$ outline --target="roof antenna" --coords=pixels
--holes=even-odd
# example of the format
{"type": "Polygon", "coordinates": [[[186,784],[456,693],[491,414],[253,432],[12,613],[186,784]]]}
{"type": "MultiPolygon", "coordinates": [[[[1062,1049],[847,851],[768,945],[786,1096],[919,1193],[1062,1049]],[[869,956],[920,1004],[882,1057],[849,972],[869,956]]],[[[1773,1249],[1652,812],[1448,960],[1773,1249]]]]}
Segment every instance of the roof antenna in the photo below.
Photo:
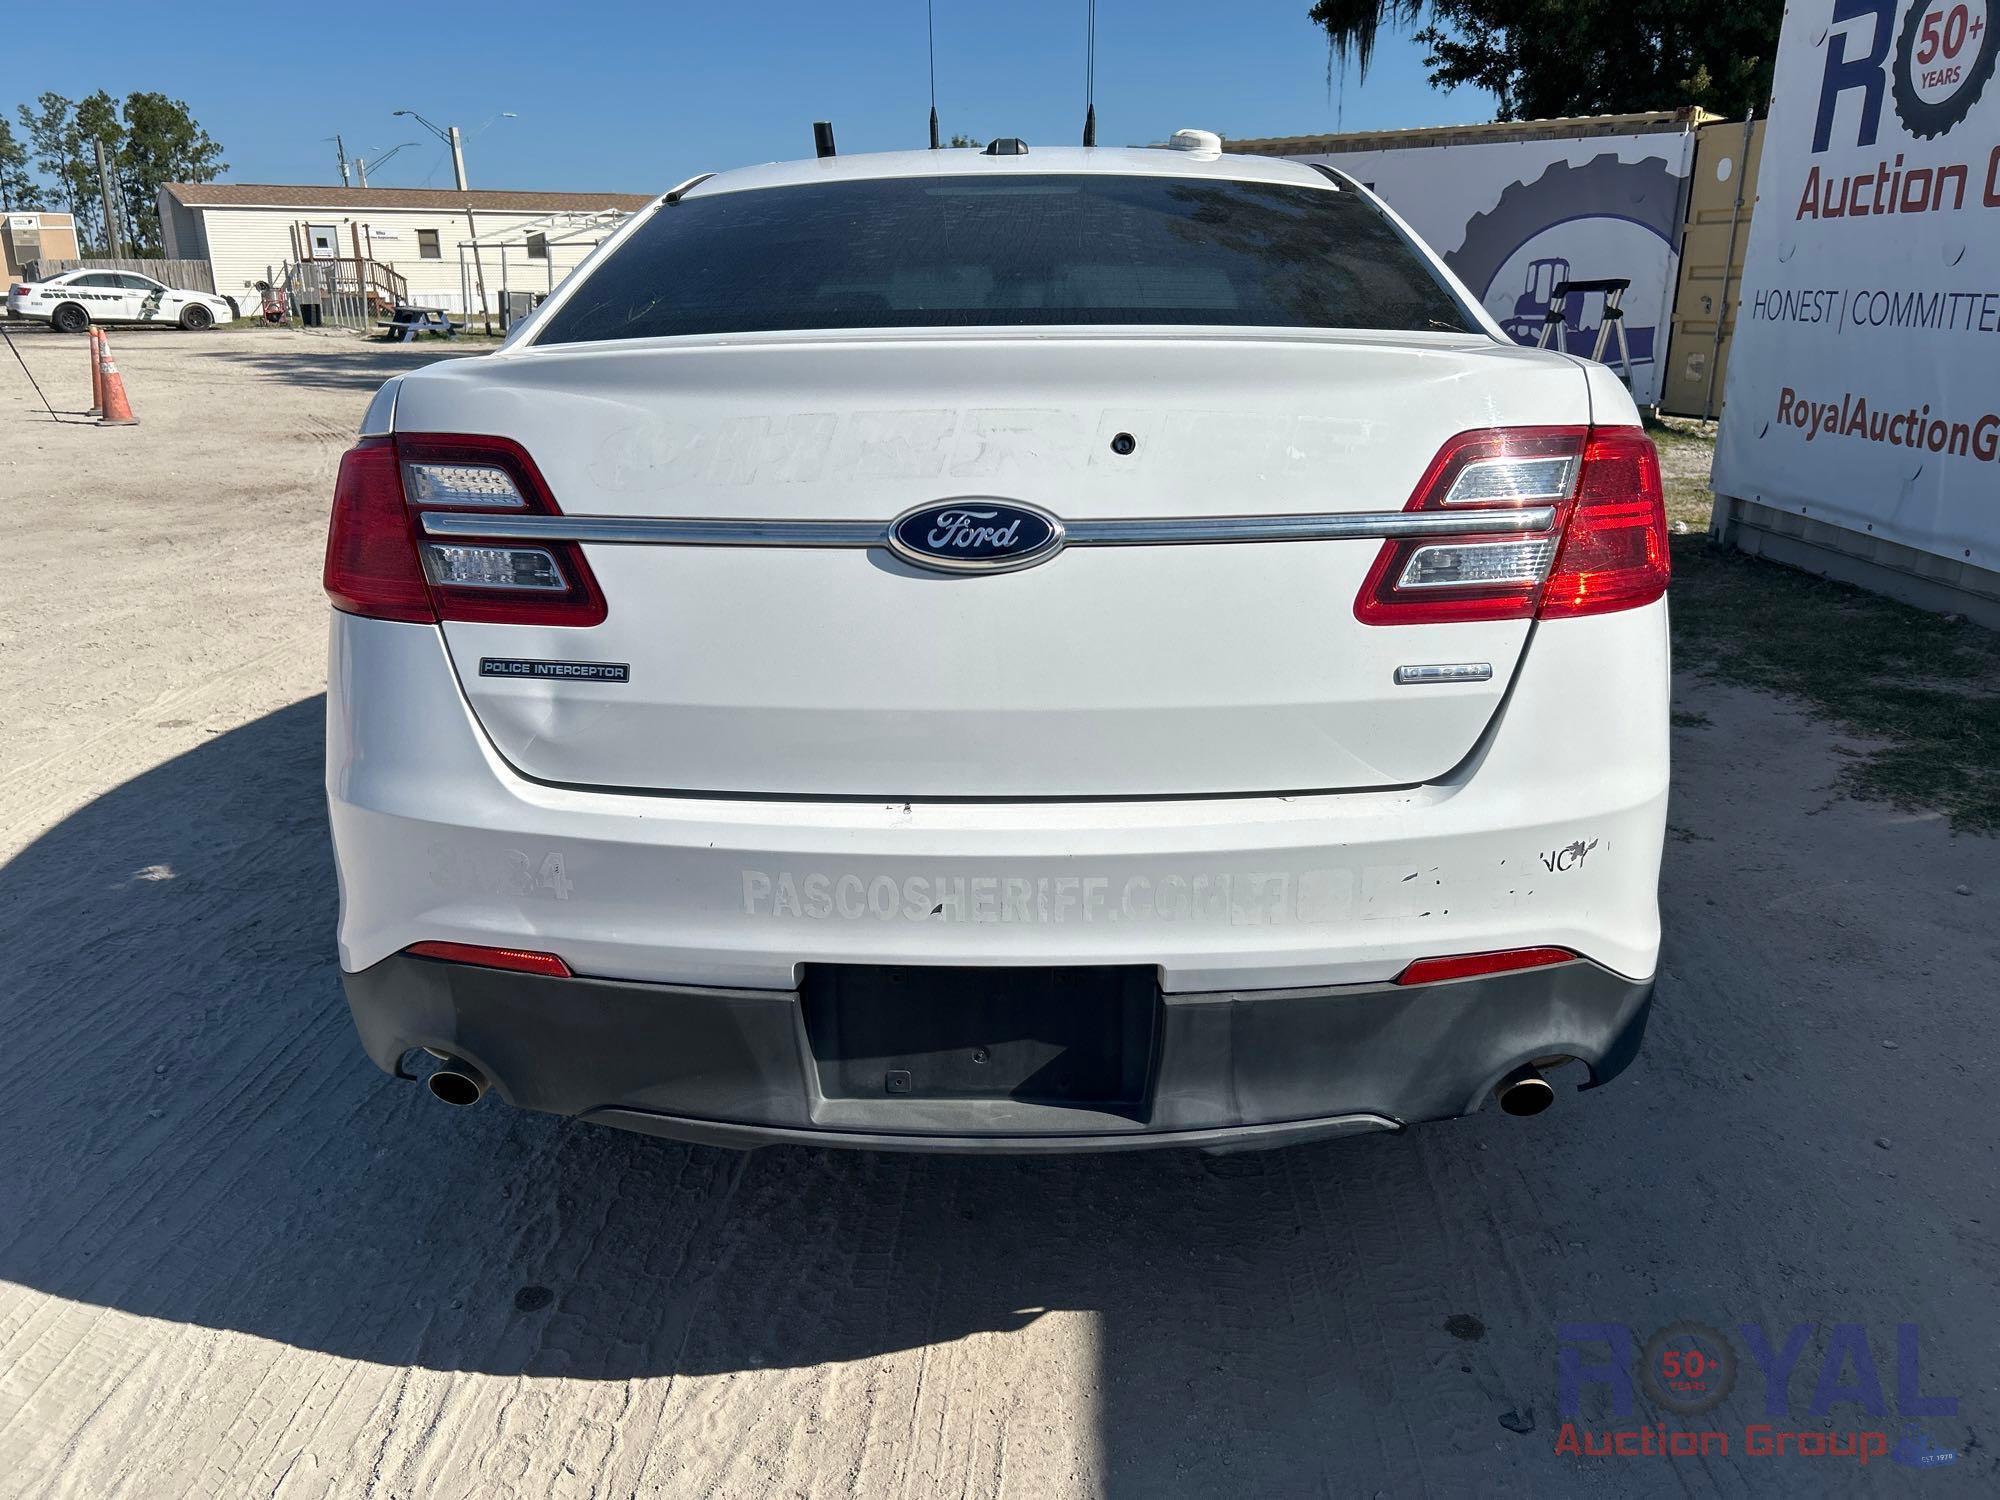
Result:
{"type": "Polygon", "coordinates": [[[927,0],[927,25],[928,37],[931,104],[929,122],[930,149],[940,149],[939,121],[936,103],[934,0],[927,0]]]}
{"type": "Polygon", "coordinates": [[[836,153],[832,123],[825,121],[817,121],[813,127],[816,157],[823,159],[833,157],[836,153]]]}
{"type": "Polygon", "coordinates": [[[1086,88],[1087,110],[1082,143],[1086,147],[1094,147],[1096,143],[1096,120],[1094,106],[1094,65],[1096,0],[1087,0],[1086,88]]]}

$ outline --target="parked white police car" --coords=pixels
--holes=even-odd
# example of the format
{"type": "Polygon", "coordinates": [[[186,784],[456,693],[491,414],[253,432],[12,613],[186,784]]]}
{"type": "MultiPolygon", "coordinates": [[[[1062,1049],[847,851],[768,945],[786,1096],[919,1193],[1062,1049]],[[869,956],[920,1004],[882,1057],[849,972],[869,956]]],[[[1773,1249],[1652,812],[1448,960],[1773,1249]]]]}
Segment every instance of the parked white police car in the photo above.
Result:
{"type": "Polygon", "coordinates": [[[430,1051],[434,1094],[464,1105],[491,1087],[513,1104],[696,1141],[1012,1151],[1272,1144],[1501,1108],[1528,1115],[1554,1097],[1543,1072],[1570,1061],[1593,1086],[1618,1074],[1639,1047],[1656,965],[1668,767],[1667,543],[1657,459],[1629,395],[1602,365],[1513,345],[1427,248],[1358,181],[1299,162],[1226,155],[1195,133],[1184,150],[923,151],[762,166],[694,180],[635,216],[489,358],[446,361],[388,384],[339,471],[324,578],[333,603],[326,775],[341,892],[340,963],[364,1047],[388,1071],[430,1051]]]}
{"type": "Polygon", "coordinates": [[[241,315],[234,299],[203,292],[173,288],[145,275],[127,271],[77,269],[40,281],[14,284],[8,291],[7,309],[14,316],[48,321],[58,332],[81,333],[93,324],[172,324],[198,332],[241,315]]]}

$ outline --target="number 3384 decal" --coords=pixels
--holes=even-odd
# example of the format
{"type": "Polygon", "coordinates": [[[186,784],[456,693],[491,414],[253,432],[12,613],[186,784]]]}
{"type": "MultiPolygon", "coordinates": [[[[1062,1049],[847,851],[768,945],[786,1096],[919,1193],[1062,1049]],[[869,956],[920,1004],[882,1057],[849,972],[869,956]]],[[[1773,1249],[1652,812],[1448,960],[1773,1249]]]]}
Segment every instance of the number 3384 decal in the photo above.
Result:
{"type": "Polygon", "coordinates": [[[556,850],[536,856],[518,848],[476,853],[439,844],[431,847],[431,884],[442,890],[472,890],[486,894],[498,894],[568,901],[574,888],[566,870],[564,854],[556,850]]]}

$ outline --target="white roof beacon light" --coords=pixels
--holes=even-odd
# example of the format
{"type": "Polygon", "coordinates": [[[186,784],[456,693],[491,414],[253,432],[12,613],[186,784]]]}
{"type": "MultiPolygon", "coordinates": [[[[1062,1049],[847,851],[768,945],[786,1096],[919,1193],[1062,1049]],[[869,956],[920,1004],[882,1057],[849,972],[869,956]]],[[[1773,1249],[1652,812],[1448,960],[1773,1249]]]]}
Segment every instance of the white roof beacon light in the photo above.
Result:
{"type": "Polygon", "coordinates": [[[1186,153],[1194,159],[1203,160],[1217,160],[1222,153],[1222,139],[1217,133],[1199,129],[1179,129],[1174,132],[1168,142],[1168,148],[1186,153]]]}

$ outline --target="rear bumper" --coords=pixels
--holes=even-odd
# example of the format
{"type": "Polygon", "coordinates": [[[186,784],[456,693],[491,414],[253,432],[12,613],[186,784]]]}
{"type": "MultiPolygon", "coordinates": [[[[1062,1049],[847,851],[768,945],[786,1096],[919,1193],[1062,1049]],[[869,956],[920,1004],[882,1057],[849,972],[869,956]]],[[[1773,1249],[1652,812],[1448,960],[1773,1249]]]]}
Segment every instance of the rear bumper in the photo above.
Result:
{"type": "Polygon", "coordinates": [[[1386,982],[1415,958],[1557,944],[1632,979],[1654,973],[1659,941],[1657,887],[1666,813],[1668,724],[1665,603],[1641,610],[1541,624],[1494,726],[1467,762],[1433,785],[1358,792],[1126,801],[945,803],[646,795],[547,785],[526,779],[498,755],[468,710],[437,627],[334,615],[328,691],[327,792],[341,887],[340,966],[356,973],[423,940],[514,946],[556,953],[575,971],[643,982],[789,992],[809,964],[941,966],[1146,966],[1169,994],[1263,991],[1386,982]]]}
{"type": "Polygon", "coordinates": [[[1378,1130],[1470,1113],[1506,1073],[1525,1062],[1564,1056],[1585,1062],[1594,1088],[1626,1068],[1644,1036],[1652,988],[1586,961],[1426,986],[1367,984],[1283,990],[1161,994],[1144,1099],[1120,1112],[1008,1100],[826,1097],[798,991],[742,990],[528,975],[398,955],[343,978],[363,1047],[383,1070],[406,1078],[405,1056],[423,1046],[475,1063],[509,1104],[674,1138],[733,1146],[790,1143],[931,1151],[1046,1152],[1165,1146],[1258,1146],[1378,1130]]]}

